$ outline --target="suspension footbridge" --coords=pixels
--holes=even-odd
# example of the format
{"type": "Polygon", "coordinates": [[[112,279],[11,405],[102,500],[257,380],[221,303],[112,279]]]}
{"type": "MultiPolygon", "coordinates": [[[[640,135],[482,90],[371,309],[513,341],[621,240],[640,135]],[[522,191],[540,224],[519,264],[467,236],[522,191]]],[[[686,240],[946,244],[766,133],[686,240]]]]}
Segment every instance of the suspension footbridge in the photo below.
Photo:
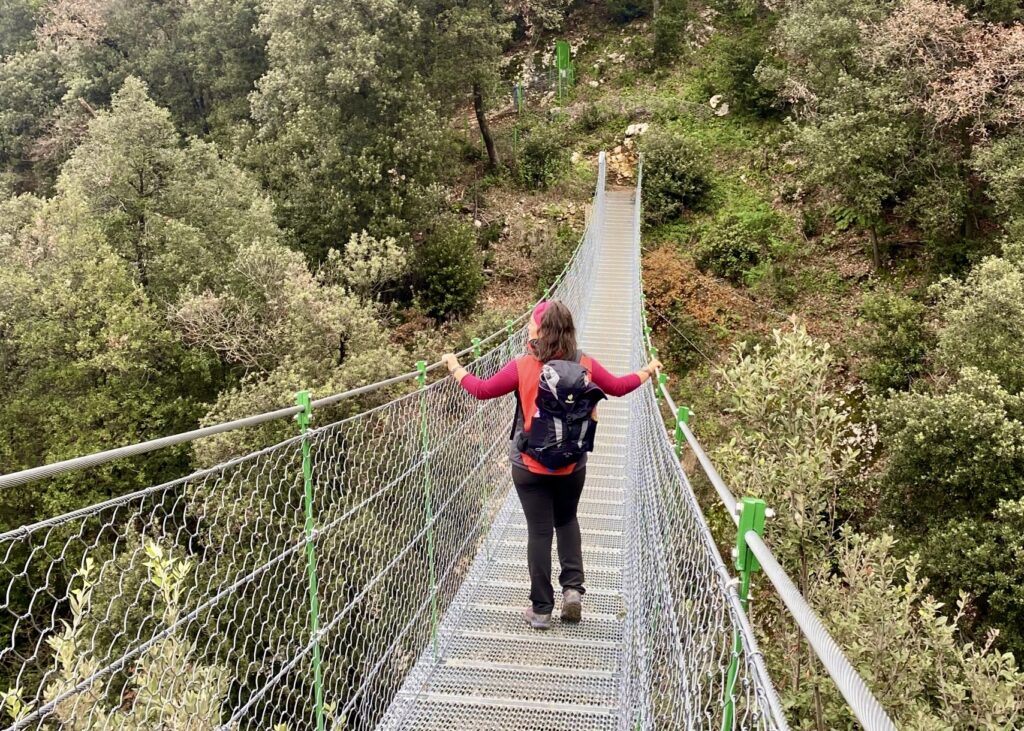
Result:
{"type": "MultiPolygon", "coordinates": [[[[296,419],[293,436],[181,477],[0,534],[3,644],[0,648],[0,691],[6,690],[1,727],[8,729],[167,729],[208,730],[443,729],[787,729],[787,722],[745,613],[750,574],[762,567],[863,725],[873,730],[894,727],[759,538],[766,508],[758,500],[736,503],[662,384],[600,406],[600,431],[579,510],[586,575],[583,622],[554,624],[548,632],[531,631],[520,617],[529,589],[525,566],[526,526],[507,469],[511,397],[477,403],[423,361],[415,372],[320,400],[301,393],[295,407],[0,477],[0,489],[29,489],[41,480],[88,480],[89,470],[99,465],[238,430],[296,419]],[[684,441],[694,452],[740,532],[736,560],[724,562],[678,457],[684,441]],[[357,415],[339,417],[339,407],[364,394],[417,386],[357,415]]],[[[573,310],[585,350],[619,373],[641,367],[650,354],[639,268],[641,188],[606,191],[604,155],[583,241],[549,292],[573,310]]],[[[473,345],[471,370],[482,377],[493,373],[524,347],[525,316],[473,345]]]]}

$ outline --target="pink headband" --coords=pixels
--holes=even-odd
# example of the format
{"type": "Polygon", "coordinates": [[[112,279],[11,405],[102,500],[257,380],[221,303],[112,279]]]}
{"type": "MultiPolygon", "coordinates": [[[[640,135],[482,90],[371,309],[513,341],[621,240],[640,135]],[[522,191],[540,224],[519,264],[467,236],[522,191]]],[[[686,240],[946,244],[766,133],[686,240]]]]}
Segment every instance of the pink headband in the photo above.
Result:
{"type": "Polygon", "coordinates": [[[549,302],[545,301],[538,304],[533,311],[532,318],[535,324],[540,327],[544,313],[549,306],[549,302]]]}

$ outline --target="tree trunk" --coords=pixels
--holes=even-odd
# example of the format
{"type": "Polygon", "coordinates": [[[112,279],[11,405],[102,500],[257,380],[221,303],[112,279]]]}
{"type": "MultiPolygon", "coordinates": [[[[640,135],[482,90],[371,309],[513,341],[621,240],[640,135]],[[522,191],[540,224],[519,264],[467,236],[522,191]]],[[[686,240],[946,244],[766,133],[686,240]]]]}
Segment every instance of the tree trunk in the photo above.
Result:
{"type": "Polygon", "coordinates": [[[489,164],[492,169],[497,169],[499,161],[494,142],[486,117],[483,99],[483,92],[480,84],[475,82],[472,87],[474,107],[480,131],[483,140],[487,151],[489,164]]]}
{"type": "Polygon", "coordinates": [[[881,271],[882,266],[881,255],[876,227],[872,224],[869,229],[870,237],[872,245],[872,256],[874,269],[876,273],[881,271]]]}

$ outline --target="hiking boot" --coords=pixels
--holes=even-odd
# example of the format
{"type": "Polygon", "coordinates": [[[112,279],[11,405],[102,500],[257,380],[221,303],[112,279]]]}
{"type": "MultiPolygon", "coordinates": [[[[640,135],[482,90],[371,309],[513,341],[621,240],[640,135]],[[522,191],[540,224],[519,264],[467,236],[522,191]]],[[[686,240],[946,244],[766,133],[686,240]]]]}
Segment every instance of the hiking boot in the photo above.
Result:
{"type": "Polygon", "coordinates": [[[551,614],[541,614],[535,613],[532,607],[528,607],[523,613],[524,619],[531,628],[539,630],[545,630],[550,629],[551,614]]]}
{"type": "Polygon", "coordinates": [[[581,621],[581,594],[578,590],[572,589],[566,589],[563,593],[563,600],[561,610],[561,620],[566,622],[575,623],[581,621]]]}

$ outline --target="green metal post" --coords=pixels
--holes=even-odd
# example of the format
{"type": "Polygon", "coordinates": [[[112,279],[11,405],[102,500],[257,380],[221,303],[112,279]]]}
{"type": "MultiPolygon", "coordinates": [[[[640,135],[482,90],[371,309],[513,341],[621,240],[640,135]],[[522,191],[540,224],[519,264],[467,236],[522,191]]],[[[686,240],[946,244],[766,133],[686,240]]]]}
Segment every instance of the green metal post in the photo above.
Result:
{"type": "Polygon", "coordinates": [[[686,437],[680,425],[682,423],[689,424],[691,412],[688,406],[679,406],[677,410],[675,432],[675,445],[677,458],[681,458],[683,447],[686,442],[686,437]]]}
{"type": "Polygon", "coordinates": [[[658,376],[658,382],[659,386],[655,390],[656,398],[660,401],[662,397],[661,391],[661,387],[665,387],[669,379],[668,373],[660,372],[658,376]]]}
{"type": "Polygon", "coordinates": [[[563,100],[564,94],[566,86],[571,82],[571,48],[568,42],[564,41],[556,41],[556,60],[558,91],[558,100],[560,104],[563,100]]]}
{"type": "MultiPolygon", "coordinates": [[[[762,568],[747,544],[746,539],[747,532],[752,531],[763,537],[766,507],[763,499],[744,497],[741,502],[737,539],[735,567],[740,577],[739,597],[744,613],[748,610],[751,575],[762,568]]],[[[733,728],[735,705],[733,698],[742,650],[742,642],[738,629],[734,633],[734,650],[728,671],[725,692],[725,704],[722,727],[723,731],[727,731],[733,728]]]]}
{"type": "Polygon", "coordinates": [[[296,415],[302,436],[302,465],[304,488],[305,533],[311,632],[313,644],[313,664],[315,703],[315,711],[317,731],[325,731],[322,667],[319,634],[319,610],[317,564],[315,547],[313,536],[315,522],[314,517],[311,446],[307,435],[312,416],[311,396],[307,390],[297,393],[296,402],[303,410],[296,415]]]}
{"type": "Polygon", "coordinates": [[[435,661],[439,656],[438,630],[439,616],[437,598],[437,580],[436,573],[432,497],[432,485],[429,461],[429,450],[430,452],[426,395],[426,360],[417,361],[418,383],[420,388],[421,446],[424,463],[423,467],[424,507],[426,528],[429,575],[431,591],[431,628],[433,651],[435,661]]]}

